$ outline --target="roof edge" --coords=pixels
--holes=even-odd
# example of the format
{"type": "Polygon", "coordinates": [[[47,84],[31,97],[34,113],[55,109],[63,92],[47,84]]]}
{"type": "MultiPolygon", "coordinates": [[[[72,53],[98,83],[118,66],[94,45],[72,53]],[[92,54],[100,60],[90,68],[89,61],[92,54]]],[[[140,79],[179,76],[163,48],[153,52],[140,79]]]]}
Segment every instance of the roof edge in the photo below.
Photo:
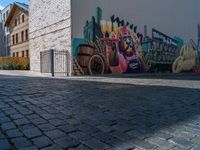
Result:
{"type": "Polygon", "coordinates": [[[18,9],[16,8],[21,8],[23,11],[28,12],[29,12],[29,9],[27,4],[16,2],[14,2],[10,11],[9,15],[6,20],[5,22],[5,26],[8,27],[14,15],[16,10],[18,9]]]}

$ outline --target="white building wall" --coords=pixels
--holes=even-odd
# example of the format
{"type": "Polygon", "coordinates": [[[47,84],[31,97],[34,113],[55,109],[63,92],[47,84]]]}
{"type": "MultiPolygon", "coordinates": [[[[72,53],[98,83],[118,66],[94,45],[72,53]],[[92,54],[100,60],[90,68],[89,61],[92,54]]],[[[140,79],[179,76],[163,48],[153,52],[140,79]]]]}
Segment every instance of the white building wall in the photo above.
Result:
{"type": "Polygon", "coordinates": [[[71,4],[70,0],[53,0],[55,1],[49,0],[30,0],[29,6],[30,8],[29,14],[30,18],[29,26],[30,42],[29,40],[30,46],[30,62],[31,70],[36,71],[40,71],[40,52],[43,51],[51,49],[62,50],[68,50],[71,54],[71,4]]]}

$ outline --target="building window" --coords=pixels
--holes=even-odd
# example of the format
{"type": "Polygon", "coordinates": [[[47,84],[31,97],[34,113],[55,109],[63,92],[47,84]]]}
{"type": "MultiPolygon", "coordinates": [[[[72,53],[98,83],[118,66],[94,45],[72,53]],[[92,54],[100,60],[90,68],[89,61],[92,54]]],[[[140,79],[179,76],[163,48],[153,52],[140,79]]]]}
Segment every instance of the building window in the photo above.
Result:
{"type": "Polygon", "coordinates": [[[30,51],[26,50],[26,57],[29,57],[29,52],[30,51]]]}
{"type": "Polygon", "coordinates": [[[26,32],[26,39],[27,41],[29,37],[28,36],[28,29],[24,32],[26,32]]]}
{"type": "Polygon", "coordinates": [[[9,14],[9,10],[7,10],[6,13],[6,18],[7,18],[9,14]]]}
{"type": "Polygon", "coordinates": [[[22,57],[24,57],[24,51],[22,51],[22,57]]]}
{"type": "Polygon", "coordinates": [[[19,15],[18,17],[18,24],[20,24],[20,19],[21,19],[19,15]]]}
{"type": "Polygon", "coordinates": [[[10,45],[10,35],[7,35],[7,41],[9,47],[10,45]]]}
{"type": "Polygon", "coordinates": [[[5,23],[6,18],[6,14],[4,12],[3,16],[3,20],[5,23]]]}
{"type": "Polygon", "coordinates": [[[23,13],[22,18],[22,23],[24,23],[25,18],[23,13]]]}
{"type": "Polygon", "coordinates": [[[12,35],[12,40],[13,46],[15,43],[15,37],[16,36],[12,35]]]}
{"type": "Polygon", "coordinates": [[[15,53],[12,53],[12,56],[15,57],[15,53]]]}
{"type": "Polygon", "coordinates": [[[18,44],[18,34],[16,34],[16,44],[18,44]]]}
{"type": "Polygon", "coordinates": [[[15,19],[15,26],[17,26],[17,19],[15,19]]]}
{"type": "Polygon", "coordinates": [[[24,40],[24,31],[22,31],[21,34],[21,39],[23,43],[24,40]]]}
{"type": "Polygon", "coordinates": [[[16,52],[16,57],[19,57],[19,52],[16,52]]]}

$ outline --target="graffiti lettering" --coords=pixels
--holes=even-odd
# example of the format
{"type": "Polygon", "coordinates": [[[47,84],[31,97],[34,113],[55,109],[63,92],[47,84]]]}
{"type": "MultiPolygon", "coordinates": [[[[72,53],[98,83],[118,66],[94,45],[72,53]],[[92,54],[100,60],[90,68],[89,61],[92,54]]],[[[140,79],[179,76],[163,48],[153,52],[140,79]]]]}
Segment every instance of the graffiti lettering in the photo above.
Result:
{"type": "Polygon", "coordinates": [[[174,39],[162,33],[155,29],[152,29],[152,39],[158,40],[167,44],[168,45],[172,45],[177,47],[178,46],[178,42],[174,39]]]}

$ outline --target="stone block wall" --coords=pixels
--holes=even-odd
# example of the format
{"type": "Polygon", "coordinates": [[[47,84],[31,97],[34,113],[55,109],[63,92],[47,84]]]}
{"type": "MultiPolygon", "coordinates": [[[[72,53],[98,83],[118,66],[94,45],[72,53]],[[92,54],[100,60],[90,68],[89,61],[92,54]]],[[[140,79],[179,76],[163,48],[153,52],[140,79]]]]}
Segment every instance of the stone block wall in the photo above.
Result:
{"type": "MultiPolygon", "coordinates": [[[[30,19],[29,22],[29,30],[30,42],[29,40],[30,48],[30,62],[31,70],[34,71],[40,71],[40,52],[43,51],[51,49],[60,50],[68,50],[71,56],[71,0],[53,0],[55,1],[49,0],[30,0],[29,3],[30,7],[29,14],[30,19]]],[[[70,75],[71,73],[71,68],[70,70],[70,75]]]]}
{"type": "Polygon", "coordinates": [[[29,55],[29,43],[28,36],[26,36],[27,31],[28,33],[29,23],[29,18],[28,11],[24,11],[17,7],[16,11],[15,11],[13,16],[11,20],[7,25],[10,31],[10,56],[12,57],[16,57],[18,54],[18,57],[22,57],[29,55]],[[24,15],[24,22],[22,22],[22,15],[24,15]],[[18,43],[16,40],[16,34],[18,37],[18,43]],[[17,20],[17,24],[16,25],[15,20],[17,20]],[[23,39],[22,36],[22,31],[23,33],[23,39]],[[20,17],[20,22],[19,20],[20,17]],[[14,37],[14,42],[13,40],[14,37]],[[24,56],[23,55],[24,53],[24,56]]]}

